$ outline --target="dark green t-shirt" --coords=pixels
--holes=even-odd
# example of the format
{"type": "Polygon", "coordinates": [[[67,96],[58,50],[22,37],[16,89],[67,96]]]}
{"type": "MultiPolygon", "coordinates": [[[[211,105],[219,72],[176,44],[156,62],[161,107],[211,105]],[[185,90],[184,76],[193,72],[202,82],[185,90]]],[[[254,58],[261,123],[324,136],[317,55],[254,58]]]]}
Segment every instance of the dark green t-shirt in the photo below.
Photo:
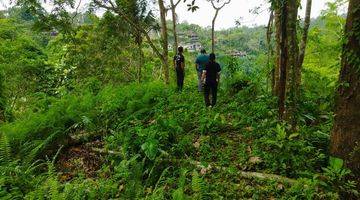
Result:
{"type": "Polygon", "coordinates": [[[196,59],[195,63],[198,64],[198,71],[200,72],[204,70],[206,66],[206,65],[209,61],[209,56],[205,54],[200,54],[196,59]]]}

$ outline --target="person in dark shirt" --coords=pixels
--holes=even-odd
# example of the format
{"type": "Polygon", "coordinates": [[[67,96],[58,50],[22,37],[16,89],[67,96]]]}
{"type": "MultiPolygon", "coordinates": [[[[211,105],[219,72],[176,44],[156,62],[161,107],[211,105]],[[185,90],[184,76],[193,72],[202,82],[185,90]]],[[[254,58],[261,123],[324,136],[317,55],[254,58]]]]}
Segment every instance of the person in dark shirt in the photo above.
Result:
{"type": "Polygon", "coordinates": [[[195,62],[196,64],[196,68],[198,75],[198,91],[201,92],[202,92],[203,88],[202,89],[202,84],[201,79],[203,70],[205,69],[206,65],[209,61],[209,57],[206,53],[206,51],[205,49],[201,49],[200,53],[202,53],[198,56],[197,57],[195,62]]]}
{"type": "Polygon", "coordinates": [[[216,57],[214,53],[211,53],[209,57],[209,61],[203,71],[202,77],[202,81],[204,85],[204,91],[205,103],[207,107],[211,106],[215,106],[217,99],[217,94],[218,84],[220,80],[220,76],[221,68],[219,64],[215,61],[216,57]],[[210,103],[210,92],[212,96],[212,100],[210,103]]]}
{"type": "Polygon", "coordinates": [[[179,46],[181,47],[178,47],[178,54],[174,56],[174,60],[173,58],[174,63],[174,67],[176,72],[177,80],[177,86],[179,91],[182,91],[183,86],[184,82],[185,68],[185,59],[183,55],[183,47],[179,46]]]}

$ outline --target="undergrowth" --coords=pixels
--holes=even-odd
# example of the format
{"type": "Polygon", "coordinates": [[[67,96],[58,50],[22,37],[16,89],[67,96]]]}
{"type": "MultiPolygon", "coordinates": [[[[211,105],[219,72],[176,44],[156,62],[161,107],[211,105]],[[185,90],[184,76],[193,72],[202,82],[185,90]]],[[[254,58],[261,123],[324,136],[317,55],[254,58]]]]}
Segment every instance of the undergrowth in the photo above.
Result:
{"type": "Polygon", "coordinates": [[[220,102],[212,109],[203,106],[203,97],[187,86],[181,94],[160,83],[136,84],[125,86],[108,86],[99,90],[83,89],[79,88],[59,99],[50,99],[46,106],[24,113],[24,116],[12,123],[8,123],[0,127],[0,160],[1,164],[0,197],[10,199],[18,198],[33,199],[106,199],[114,198],[129,199],[237,199],[245,198],[260,199],[269,197],[287,199],[337,199],[339,192],[353,190],[353,184],[348,182],[345,188],[337,188],[331,183],[345,184],[344,174],[331,175],[333,168],[324,171],[329,160],[327,147],[331,123],[327,123],[310,126],[305,124],[296,132],[291,132],[286,124],[279,123],[276,117],[275,99],[258,88],[255,83],[248,82],[241,90],[228,92],[225,84],[220,93],[220,102]],[[66,149],[74,144],[91,142],[94,138],[103,141],[103,152],[107,152],[105,161],[94,177],[89,177],[84,173],[80,173],[65,181],[60,178],[61,167],[58,166],[56,153],[66,153],[66,149]],[[292,184],[281,181],[239,177],[238,171],[251,171],[278,175],[295,179],[296,183],[292,184]]]}

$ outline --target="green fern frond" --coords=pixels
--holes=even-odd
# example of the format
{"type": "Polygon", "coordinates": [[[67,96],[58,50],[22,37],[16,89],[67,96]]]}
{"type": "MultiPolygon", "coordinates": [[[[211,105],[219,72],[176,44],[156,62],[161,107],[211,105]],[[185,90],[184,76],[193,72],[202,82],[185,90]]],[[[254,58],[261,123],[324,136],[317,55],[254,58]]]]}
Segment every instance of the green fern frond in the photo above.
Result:
{"type": "Polygon", "coordinates": [[[5,134],[2,134],[0,137],[0,163],[7,163],[11,161],[11,149],[10,144],[8,138],[5,134]]]}
{"type": "Polygon", "coordinates": [[[199,176],[198,172],[195,169],[192,174],[192,181],[191,186],[192,184],[192,190],[196,193],[200,192],[201,190],[201,183],[202,181],[200,177],[199,176]]]}
{"type": "Polygon", "coordinates": [[[59,191],[59,183],[57,179],[55,178],[57,177],[50,177],[48,180],[50,195],[52,200],[62,200],[61,195],[59,191]]]}
{"type": "Polygon", "coordinates": [[[173,200],[182,200],[186,199],[186,197],[184,193],[185,188],[186,178],[187,170],[181,170],[181,173],[179,178],[178,187],[172,194],[172,196],[173,200]]]}
{"type": "Polygon", "coordinates": [[[196,199],[203,199],[204,197],[203,192],[204,194],[204,184],[203,180],[200,176],[198,172],[195,169],[192,174],[192,180],[191,184],[194,194],[193,198],[196,199]]]}
{"type": "Polygon", "coordinates": [[[61,137],[62,132],[60,131],[58,131],[52,134],[44,140],[39,142],[35,148],[33,148],[27,156],[25,160],[27,163],[31,163],[40,153],[42,153],[45,148],[50,145],[55,143],[58,139],[59,141],[59,137],[61,137]]]}

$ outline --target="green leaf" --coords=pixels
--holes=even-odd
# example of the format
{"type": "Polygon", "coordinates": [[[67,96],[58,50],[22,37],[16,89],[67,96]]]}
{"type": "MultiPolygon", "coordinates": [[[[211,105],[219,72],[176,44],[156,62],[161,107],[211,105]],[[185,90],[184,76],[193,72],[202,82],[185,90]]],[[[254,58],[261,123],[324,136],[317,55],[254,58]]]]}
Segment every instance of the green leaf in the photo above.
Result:
{"type": "Polygon", "coordinates": [[[343,164],[343,160],[339,158],[334,157],[330,157],[330,159],[329,163],[332,168],[336,170],[338,170],[342,168],[344,163],[343,164]]]}
{"type": "Polygon", "coordinates": [[[282,126],[278,124],[276,128],[277,136],[278,139],[280,140],[284,140],[286,137],[286,132],[284,128],[283,126],[282,128],[282,126]]]}
{"type": "Polygon", "coordinates": [[[292,134],[288,137],[290,140],[299,136],[299,133],[294,133],[292,134]]]}
{"type": "Polygon", "coordinates": [[[148,158],[152,160],[154,160],[158,151],[158,142],[157,140],[152,138],[153,139],[148,139],[141,147],[141,148],[145,153],[148,158]]]}

